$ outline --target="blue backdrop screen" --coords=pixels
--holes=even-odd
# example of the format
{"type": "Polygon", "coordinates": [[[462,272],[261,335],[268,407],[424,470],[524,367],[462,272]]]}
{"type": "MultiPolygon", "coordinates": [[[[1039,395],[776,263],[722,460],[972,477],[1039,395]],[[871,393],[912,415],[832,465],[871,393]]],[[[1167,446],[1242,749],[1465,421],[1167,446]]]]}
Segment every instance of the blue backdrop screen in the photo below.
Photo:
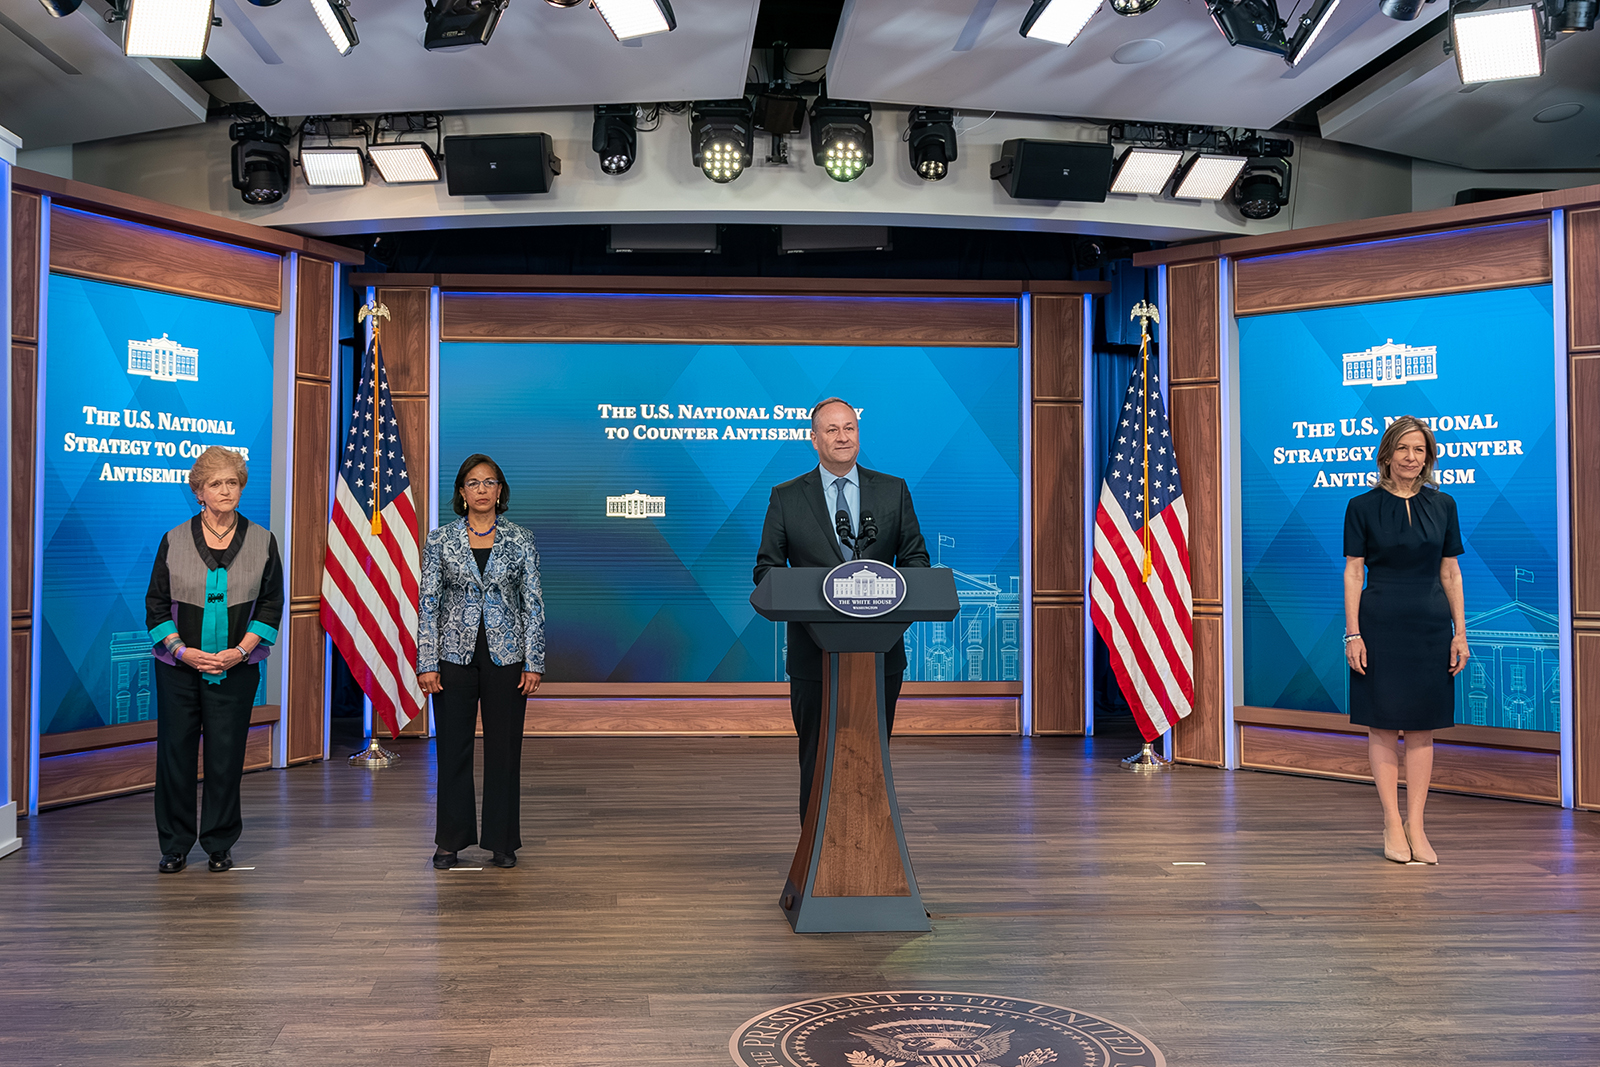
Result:
{"type": "Polygon", "coordinates": [[[533,530],[540,546],[546,603],[549,678],[570,681],[768,681],[784,679],[784,629],[755,615],[747,599],[770,488],[818,465],[809,437],[809,406],[827,395],[845,396],[861,411],[861,465],[907,479],[932,560],[955,571],[964,611],[953,624],[916,624],[907,635],[910,680],[1007,680],[1021,677],[1018,602],[1020,509],[1019,354],[1015,348],[448,343],[440,345],[438,522],[454,521],[449,490],[461,460],[475,451],[490,454],[503,467],[512,490],[509,518],[533,530]]]}
{"type": "Polygon", "coordinates": [[[1440,487],[1456,499],[1466,552],[1462,557],[1467,625],[1473,658],[1456,680],[1456,722],[1551,731],[1559,729],[1554,348],[1551,288],[1541,286],[1252,317],[1239,321],[1244,659],[1244,700],[1248,705],[1337,712],[1347,711],[1348,671],[1342,653],[1342,529],[1346,503],[1376,478],[1374,454],[1387,420],[1406,414],[1430,420],[1440,447],[1440,487]]]}
{"type": "Polygon", "coordinates": [[[144,599],[160,536],[198,510],[186,477],[194,456],[212,443],[246,452],[250,476],[239,509],[255,522],[270,520],[274,315],[263,311],[53,274],[48,287],[48,353],[45,361],[42,501],[43,557],[39,687],[41,734],[154,719],[155,707],[144,599]]]}

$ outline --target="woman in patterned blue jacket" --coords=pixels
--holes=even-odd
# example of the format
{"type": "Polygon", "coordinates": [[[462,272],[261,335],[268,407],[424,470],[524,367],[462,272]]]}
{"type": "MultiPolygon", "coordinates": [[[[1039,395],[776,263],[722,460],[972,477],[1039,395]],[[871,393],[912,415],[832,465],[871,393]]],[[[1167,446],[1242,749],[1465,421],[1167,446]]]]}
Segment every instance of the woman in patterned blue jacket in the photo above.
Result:
{"type": "Polygon", "coordinates": [[[538,690],[544,669],[544,617],[537,548],[531,532],[503,518],[511,494],[502,470],[490,457],[477,453],[465,459],[455,479],[451,506],[463,518],[430,532],[422,554],[417,665],[420,688],[433,696],[437,759],[437,830],[433,867],[443,870],[456,866],[460,849],[477,843],[491,852],[494,866],[515,867],[520,838],[520,768],[526,701],[538,690]],[[484,794],[479,835],[473,774],[474,728],[481,709],[484,749],[484,794]]]}

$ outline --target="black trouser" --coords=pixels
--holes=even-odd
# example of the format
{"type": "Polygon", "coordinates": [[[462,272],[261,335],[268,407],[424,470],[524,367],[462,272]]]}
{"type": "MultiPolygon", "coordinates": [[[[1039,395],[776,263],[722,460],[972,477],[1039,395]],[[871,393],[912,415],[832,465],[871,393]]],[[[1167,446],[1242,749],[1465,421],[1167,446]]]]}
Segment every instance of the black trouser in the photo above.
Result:
{"type": "MultiPolygon", "coordinates": [[[[817,761],[819,745],[823,729],[825,698],[822,680],[791,678],[791,713],[798,737],[798,750],[800,770],[799,817],[804,822],[817,761]]],[[[892,736],[897,699],[902,685],[903,673],[886,673],[884,677],[885,699],[885,716],[888,733],[892,736]]]]}
{"type": "Polygon", "coordinates": [[[440,662],[441,691],[433,696],[437,761],[436,846],[451,853],[478,842],[489,851],[511,853],[520,848],[520,766],[527,698],[520,692],[521,662],[496,667],[490,656],[483,629],[470,666],[440,662]],[[473,767],[475,741],[474,728],[481,709],[484,750],[484,785],[481,838],[478,832],[473,767]]]}
{"type": "Polygon", "coordinates": [[[204,734],[204,776],[198,840],[208,854],[232,848],[242,833],[240,789],[253,700],[259,684],[260,669],[257,663],[230,668],[221,683],[207,684],[198,670],[154,662],[157,697],[157,758],[154,809],[162,854],[187,855],[197,839],[195,786],[200,740],[204,734]]]}

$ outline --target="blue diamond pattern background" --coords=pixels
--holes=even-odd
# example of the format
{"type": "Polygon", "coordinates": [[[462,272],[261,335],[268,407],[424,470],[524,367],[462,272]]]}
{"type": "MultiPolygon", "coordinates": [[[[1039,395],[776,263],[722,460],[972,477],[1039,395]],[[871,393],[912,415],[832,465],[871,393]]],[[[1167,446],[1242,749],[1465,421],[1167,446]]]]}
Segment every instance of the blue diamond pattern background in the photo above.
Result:
{"type": "MultiPolygon", "coordinates": [[[[1018,575],[1020,515],[1019,354],[1016,348],[445,343],[440,346],[439,472],[441,485],[439,523],[452,521],[448,490],[461,459],[480,450],[500,462],[511,488],[509,518],[532,529],[540,546],[550,679],[576,681],[742,681],[783,679],[781,631],[751,609],[752,571],[770,488],[817,466],[817,455],[807,440],[724,440],[729,429],[809,429],[809,407],[824,396],[841,394],[861,410],[862,465],[906,478],[931,552],[983,589],[1013,589],[1018,575]],[[606,498],[635,492],[666,498],[664,517],[637,520],[606,517],[606,498]],[[636,434],[686,426],[716,431],[717,440],[640,440],[636,434]],[[767,417],[680,417],[680,407],[763,410],[767,417]],[[636,410],[632,418],[602,418],[601,404],[636,410]]],[[[999,679],[1005,661],[995,655],[966,668],[999,679]]],[[[984,626],[1001,626],[991,611],[984,626]]]]}
{"type": "Polygon", "coordinates": [[[1464,673],[1457,681],[1457,722],[1556,729],[1549,714],[1508,718],[1516,663],[1539,661],[1543,705],[1550,708],[1560,688],[1553,666],[1557,603],[1554,339],[1551,288],[1540,286],[1243,318],[1239,325],[1243,617],[1245,648],[1244,701],[1246,705],[1345,712],[1348,670],[1343,659],[1342,535],[1345,507],[1366,485],[1319,486],[1316,482],[1377,469],[1365,456],[1344,460],[1323,450],[1377,446],[1387,416],[1465,417],[1466,426],[1439,430],[1440,472],[1472,481],[1442,486],[1457,502],[1466,554],[1461,557],[1469,635],[1479,670],[1505,672],[1504,678],[1464,673]],[[1390,342],[1437,349],[1437,378],[1386,386],[1344,385],[1343,356],[1390,342]],[[1519,454],[1446,454],[1485,441],[1518,442],[1519,454]],[[1495,649],[1479,649],[1475,633],[1497,633],[1495,649]],[[1310,423],[1335,426],[1331,437],[1310,437],[1310,423]],[[1475,684],[1489,694],[1475,707],[1475,684]]]}
{"type": "MultiPolygon", "coordinates": [[[[146,632],[145,596],[160,536],[198,510],[185,480],[180,484],[102,480],[105,466],[174,469],[186,473],[193,461],[182,453],[212,444],[249,449],[249,479],[239,510],[256,522],[270,517],[274,315],[264,311],[60,275],[49,278],[41,479],[42,549],[39,692],[42,735],[139,720],[137,693],[120,712],[115,697],[118,682],[113,662],[114,635],[146,632]],[[129,373],[129,343],[164,336],[198,352],[198,381],[162,381],[129,373]],[[148,455],[102,454],[67,449],[67,435],[152,443],[148,455]],[[232,436],[162,430],[153,427],[160,414],[233,421],[232,436]],[[115,413],[117,425],[91,425],[85,406],[115,413]],[[157,455],[157,443],[174,447],[172,457],[157,455]],[[148,414],[152,427],[138,425],[140,412],[148,414]]],[[[153,718],[154,699],[146,699],[144,718],[153,718]]],[[[136,659],[148,660],[148,641],[136,659]]]]}

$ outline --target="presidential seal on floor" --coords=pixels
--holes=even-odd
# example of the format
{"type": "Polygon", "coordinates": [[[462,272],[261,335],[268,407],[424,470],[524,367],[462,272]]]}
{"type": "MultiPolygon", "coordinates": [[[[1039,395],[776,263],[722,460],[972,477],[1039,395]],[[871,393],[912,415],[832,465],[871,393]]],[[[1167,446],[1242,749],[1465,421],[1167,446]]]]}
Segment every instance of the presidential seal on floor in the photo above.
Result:
{"type": "Polygon", "coordinates": [[[1110,1020],[1065,1007],[1003,995],[934,991],[888,991],[839,995],[797,1002],[758,1015],[737,1028],[728,1045],[733,1060],[742,1067],[1091,1067],[1165,1067],[1165,1057],[1146,1038],[1110,1020]]]}

